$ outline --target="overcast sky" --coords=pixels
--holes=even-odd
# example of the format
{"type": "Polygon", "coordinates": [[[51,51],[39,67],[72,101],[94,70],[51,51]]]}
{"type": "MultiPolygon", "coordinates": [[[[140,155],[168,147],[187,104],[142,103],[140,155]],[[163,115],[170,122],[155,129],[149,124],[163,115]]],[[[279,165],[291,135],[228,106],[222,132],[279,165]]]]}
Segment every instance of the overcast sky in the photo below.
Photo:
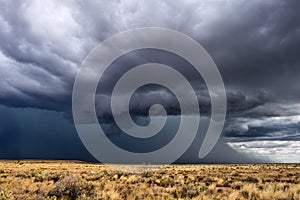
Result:
{"type": "MultiPolygon", "coordinates": [[[[131,1],[49,1],[21,1],[17,0],[7,1],[0,1],[0,158],[58,158],[93,160],[81,143],[72,122],[71,103],[72,90],[76,74],[83,60],[94,47],[102,41],[117,33],[135,28],[153,26],[173,29],[186,34],[202,44],[214,60],[219,69],[225,84],[228,101],[228,111],[223,135],[213,152],[203,161],[196,159],[197,140],[180,161],[181,162],[300,162],[300,13],[300,0],[279,1],[275,0],[211,0],[143,1],[139,0],[131,1]]],[[[188,68],[188,64],[170,54],[150,50],[148,51],[136,52],[119,59],[105,75],[101,93],[95,98],[99,121],[109,125],[108,132],[115,137],[123,138],[110,116],[107,94],[112,88],[112,83],[127,69],[134,65],[154,61],[180,68],[187,74],[194,74],[188,68]]],[[[162,88],[150,87],[144,89],[133,98],[131,108],[134,115],[142,121],[150,105],[159,100],[167,109],[169,114],[176,118],[179,113],[178,103],[162,88]]],[[[205,85],[198,84],[197,92],[201,110],[206,118],[209,114],[210,101],[205,85]]],[[[132,145],[125,140],[128,146],[132,145]]]]}

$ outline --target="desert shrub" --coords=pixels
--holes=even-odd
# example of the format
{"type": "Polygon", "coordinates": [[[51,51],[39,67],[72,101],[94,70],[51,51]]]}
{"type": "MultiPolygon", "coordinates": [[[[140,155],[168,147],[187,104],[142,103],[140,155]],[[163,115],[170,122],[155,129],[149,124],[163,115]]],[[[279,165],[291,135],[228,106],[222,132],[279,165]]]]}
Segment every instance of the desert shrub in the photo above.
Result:
{"type": "Polygon", "coordinates": [[[0,174],[0,178],[7,178],[8,176],[8,174],[2,173],[4,174],[0,174]]]}
{"type": "Polygon", "coordinates": [[[143,172],[142,175],[143,178],[149,178],[153,176],[153,173],[151,172],[146,171],[148,172],[143,172]]]}
{"type": "Polygon", "coordinates": [[[168,178],[164,178],[160,181],[159,185],[163,187],[174,186],[175,182],[173,181],[175,180],[169,177],[168,178]]]}
{"type": "Polygon", "coordinates": [[[200,195],[200,192],[198,188],[193,186],[184,186],[182,187],[177,188],[175,189],[177,190],[173,191],[173,194],[174,198],[183,198],[185,199],[190,198],[194,198],[200,195]]]}
{"type": "Polygon", "coordinates": [[[125,175],[123,176],[127,176],[127,174],[121,171],[114,172],[117,173],[114,175],[117,175],[117,179],[118,179],[122,176],[125,175]]]}
{"type": "Polygon", "coordinates": [[[254,177],[249,176],[243,181],[253,183],[257,183],[260,181],[258,179],[254,177]]]}
{"type": "Polygon", "coordinates": [[[45,171],[41,173],[36,176],[34,180],[36,182],[40,182],[54,180],[52,181],[56,182],[60,179],[60,175],[58,173],[45,171]]]}
{"type": "Polygon", "coordinates": [[[247,191],[242,191],[241,193],[244,198],[248,199],[249,197],[249,192],[247,191]]]}
{"type": "Polygon", "coordinates": [[[206,182],[207,182],[211,183],[216,182],[213,177],[205,177],[203,181],[206,182]]]}
{"type": "Polygon", "coordinates": [[[231,187],[231,183],[230,183],[226,181],[227,182],[224,182],[222,186],[225,187],[231,187]]]}
{"type": "Polygon", "coordinates": [[[32,175],[25,173],[27,172],[22,172],[15,174],[15,177],[23,178],[24,179],[32,177],[30,176],[32,175]]]}
{"type": "Polygon", "coordinates": [[[202,192],[208,189],[209,188],[205,185],[203,185],[199,187],[199,191],[202,192]]]}
{"type": "Polygon", "coordinates": [[[236,172],[232,172],[231,175],[234,176],[239,176],[240,174],[241,173],[234,171],[236,172]]]}
{"type": "Polygon", "coordinates": [[[19,160],[15,162],[17,163],[15,164],[23,165],[25,163],[19,160]]]}
{"type": "Polygon", "coordinates": [[[61,197],[66,196],[70,198],[71,199],[76,199],[82,196],[89,197],[87,196],[92,196],[94,193],[94,188],[92,184],[83,179],[79,176],[67,176],[62,179],[55,183],[55,184],[52,189],[48,192],[48,196],[52,197],[53,196],[60,198],[61,197]]]}
{"type": "Polygon", "coordinates": [[[236,190],[240,190],[242,187],[242,185],[240,184],[233,184],[232,187],[232,189],[236,190]]]}
{"type": "Polygon", "coordinates": [[[0,200],[6,200],[11,199],[11,195],[8,193],[4,191],[0,191],[0,200]]]}
{"type": "Polygon", "coordinates": [[[99,173],[91,174],[87,174],[89,175],[85,178],[89,181],[95,181],[99,180],[104,177],[108,176],[110,174],[105,170],[100,171],[99,173]]]}
{"type": "Polygon", "coordinates": [[[16,177],[25,178],[23,179],[34,177],[38,175],[38,172],[35,170],[28,170],[30,171],[22,172],[15,174],[15,178],[16,177]]]}

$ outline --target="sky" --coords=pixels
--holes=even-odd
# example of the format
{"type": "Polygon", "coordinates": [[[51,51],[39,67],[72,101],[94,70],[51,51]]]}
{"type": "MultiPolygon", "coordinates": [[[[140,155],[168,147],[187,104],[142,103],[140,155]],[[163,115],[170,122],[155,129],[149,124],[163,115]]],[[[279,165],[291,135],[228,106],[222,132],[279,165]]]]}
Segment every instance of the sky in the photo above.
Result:
{"type": "MultiPolygon", "coordinates": [[[[96,160],[84,147],[76,132],[72,117],[72,91],[75,78],[83,60],[96,45],[113,35],[131,29],[145,27],[156,27],[169,28],[186,34],[201,44],[214,60],[222,76],[226,89],[228,107],[226,120],[222,136],[213,150],[206,158],[199,160],[196,155],[202,135],[198,135],[191,148],[177,161],[185,163],[207,163],[300,162],[300,36],[300,1],[296,0],[281,1],[271,0],[262,1],[258,0],[181,0],[173,1],[161,0],[153,1],[139,0],[117,1],[83,1],[69,0],[65,1],[51,0],[39,1],[35,0],[23,1],[18,0],[0,1],[0,159],[19,159],[23,158],[96,160]]],[[[193,77],[193,71],[185,61],[169,53],[150,50],[133,52],[117,60],[106,73],[96,96],[96,108],[99,122],[107,127],[107,131],[113,140],[126,148],[135,147],[134,151],[140,151],[148,145],[137,145],[132,141],[128,141],[115,124],[109,110],[109,93],[112,89],[113,84],[123,72],[134,65],[154,61],[170,65],[186,74],[190,74],[192,81],[195,85],[203,121],[203,132],[210,112],[210,99],[205,84],[197,77],[193,77]]],[[[176,124],[176,118],[181,114],[176,99],[164,88],[153,86],[143,88],[135,94],[131,104],[132,115],[139,124],[146,120],[149,107],[154,103],[158,102],[164,105],[170,116],[170,123],[176,124]]],[[[150,141],[149,148],[155,146],[156,141],[150,141]]]]}

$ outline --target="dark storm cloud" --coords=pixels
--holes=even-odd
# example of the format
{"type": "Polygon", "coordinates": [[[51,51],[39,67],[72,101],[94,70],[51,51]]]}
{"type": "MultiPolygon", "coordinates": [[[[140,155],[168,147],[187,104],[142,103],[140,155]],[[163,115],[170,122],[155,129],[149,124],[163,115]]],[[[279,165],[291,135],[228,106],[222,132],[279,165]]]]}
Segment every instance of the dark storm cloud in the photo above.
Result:
{"type": "Polygon", "coordinates": [[[34,107],[58,110],[62,108],[66,101],[70,101],[66,98],[71,94],[71,87],[78,65],[81,60],[80,54],[84,46],[80,45],[80,40],[76,41],[77,36],[71,34],[77,27],[69,11],[58,5],[50,2],[45,2],[42,4],[31,2],[26,3],[17,1],[3,2],[2,0],[0,11],[0,27],[1,25],[0,37],[1,43],[0,48],[1,68],[0,72],[2,77],[4,77],[1,81],[1,103],[7,105],[21,107],[34,107]],[[58,13],[57,17],[54,13],[58,13]]]}
{"type": "Polygon", "coordinates": [[[170,28],[184,32],[197,40],[204,45],[216,62],[223,76],[226,85],[228,89],[232,88],[233,92],[228,94],[229,99],[230,111],[246,110],[262,104],[264,100],[260,97],[256,100],[257,94],[266,91],[269,96],[273,95],[275,99],[299,95],[295,91],[299,89],[298,79],[299,69],[299,57],[297,53],[300,45],[299,32],[300,28],[298,11],[299,1],[293,0],[288,2],[276,1],[214,1],[210,3],[206,1],[199,1],[179,2],[165,1],[149,2],[145,1],[111,2],[99,2],[87,1],[83,3],[69,1],[64,3],[60,2],[21,2],[17,1],[1,2],[0,27],[1,75],[6,78],[1,80],[1,103],[5,105],[24,107],[28,106],[49,109],[62,110],[70,104],[71,91],[76,72],[82,60],[95,45],[112,34],[132,28],[147,26],[158,26],[170,28]]]}
{"type": "Polygon", "coordinates": [[[290,95],[297,97],[299,96],[299,83],[298,76],[300,72],[299,63],[299,50],[300,40],[299,35],[300,27],[298,9],[300,5],[299,1],[290,1],[286,2],[272,1],[266,1],[258,3],[257,1],[245,2],[240,1],[239,9],[235,12],[228,13],[225,19],[219,19],[220,22],[224,21],[225,23],[218,23],[214,24],[211,33],[212,35],[209,40],[205,41],[206,46],[212,54],[216,62],[223,74],[223,78],[228,85],[245,90],[257,90],[257,88],[264,89],[270,92],[269,96],[273,94],[276,99],[283,99],[290,95]]]}
{"type": "Polygon", "coordinates": [[[225,129],[225,135],[238,139],[239,138],[254,139],[252,138],[259,139],[264,139],[268,138],[278,140],[276,139],[281,139],[286,138],[290,136],[294,137],[299,135],[300,129],[300,115],[292,115],[286,116],[272,116],[256,118],[255,119],[251,118],[233,118],[228,121],[228,125],[225,129]]]}

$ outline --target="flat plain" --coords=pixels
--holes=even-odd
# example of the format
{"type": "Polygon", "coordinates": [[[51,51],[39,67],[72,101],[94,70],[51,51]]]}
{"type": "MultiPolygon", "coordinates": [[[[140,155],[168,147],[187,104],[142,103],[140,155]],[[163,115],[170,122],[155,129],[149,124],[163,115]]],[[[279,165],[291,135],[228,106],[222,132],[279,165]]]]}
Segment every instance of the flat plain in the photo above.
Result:
{"type": "MultiPolygon", "coordinates": [[[[142,169],[137,172],[125,172],[106,165],[80,162],[76,161],[0,161],[0,200],[9,199],[124,199],[233,199],[266,199],[289,200],[300,200],[300,164],[276,164],[222,165],[168,165],[164,167],[153,171],[143,172],[143,166],[134,166],[137,170],[142,169]]],[[[132,166],[128,165],[118,165],[118,167],[131,168],[132,166]]]]}

